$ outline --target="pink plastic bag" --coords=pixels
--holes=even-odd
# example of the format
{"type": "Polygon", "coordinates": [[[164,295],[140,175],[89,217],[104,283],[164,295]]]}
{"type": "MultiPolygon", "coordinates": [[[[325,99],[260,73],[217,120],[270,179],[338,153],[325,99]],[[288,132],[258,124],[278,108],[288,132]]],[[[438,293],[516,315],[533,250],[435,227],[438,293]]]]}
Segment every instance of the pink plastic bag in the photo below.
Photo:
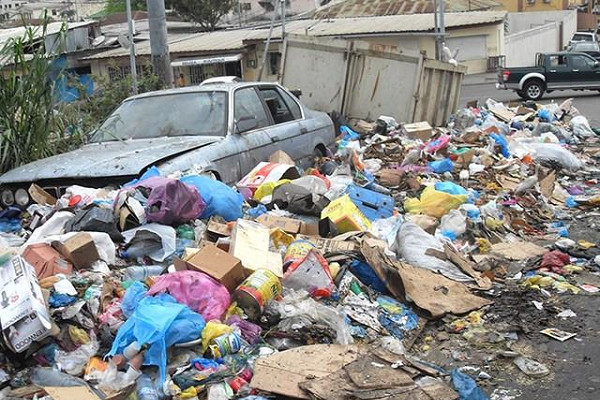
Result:
{"type": "Polygon", "coordinates": [[[158,293],[167,292],[179,302],[186,305],[203,316],[207,322],[214,319],[220,319],[227,309],[230,303],[230,295],[227,289],[222,285],[211,277],[203,273],[195,271],[179,271],[160,276],[147,293],[151,296],[158,293]]]}
{"type": "Polygon", "coordinates": [[[433,154],[439,150],[443,149],[443,148],[447,147],[450,141],[451,137],[450,135],[444,135],[427,143],[425,148],[425,152],[429,154],[433,154]]]}

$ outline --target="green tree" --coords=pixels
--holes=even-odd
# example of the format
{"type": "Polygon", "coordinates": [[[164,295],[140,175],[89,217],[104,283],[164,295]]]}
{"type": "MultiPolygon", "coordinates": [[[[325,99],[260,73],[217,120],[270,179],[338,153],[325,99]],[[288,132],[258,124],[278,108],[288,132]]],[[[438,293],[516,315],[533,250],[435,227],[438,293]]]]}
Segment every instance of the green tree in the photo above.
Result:
{"type": "MultiPolygon", "coordinates": [[[[126,6],[125,0],[107,0],[105,4],[105,11],[107,15],[124,12],[126,11],[126,6]]],[[[131,0],[131,5],[132,11],[146,11],[146,0],[131,0]]]]}
{"type": "Polygon", "coordinates": [[[237,0],[170,0],[169,3],[173,10],[183,18],[190,21],[198,23],[201,27],[209,31],[214,31],[221,18],[230,12],[237,3],[237,0]]]}

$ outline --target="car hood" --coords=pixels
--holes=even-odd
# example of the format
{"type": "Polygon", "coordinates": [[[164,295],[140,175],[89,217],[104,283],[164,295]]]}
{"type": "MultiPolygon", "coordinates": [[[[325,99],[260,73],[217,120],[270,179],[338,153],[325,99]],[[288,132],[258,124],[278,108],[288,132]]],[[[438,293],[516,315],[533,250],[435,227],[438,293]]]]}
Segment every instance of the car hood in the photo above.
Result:
{"type": "Polygon", "coordinates": [[[32,182],[49,179],[74,178],[87,178],[133,176],[140,174],[145,168],[167,159],[221,140],[219,137],[167,137],[169,138],[145,139],[137,139],[88,144],[77,150],[43,159],[31,163],[14,169],[0,176],[0,184],[27,182],[32,182]]]}

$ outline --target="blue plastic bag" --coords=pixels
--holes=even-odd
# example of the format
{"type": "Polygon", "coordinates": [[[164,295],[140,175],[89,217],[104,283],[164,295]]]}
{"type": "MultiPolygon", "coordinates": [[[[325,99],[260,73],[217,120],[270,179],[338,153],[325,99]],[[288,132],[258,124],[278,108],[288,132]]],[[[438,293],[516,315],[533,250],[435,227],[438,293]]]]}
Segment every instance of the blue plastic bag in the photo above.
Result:
{"type": "Polygon", "coordinates": [[[139,177],[141,178],[135,179],[123,185],[124,188],[130,187],[135,185],[142,181],[143,181],[149,178],[154,177],[161,176],[159,169],[155,166],[153,166],[150,168],[139,177]]]}
{"type": "Polygon", "coordinates": [[[389,331],[391,335],[399,339],[403,339],[405,333],[414,329],[418,326],[418,316],[407,306],[388,296],[380,296],[376,299],[380,307],[379,322],[389,331]]]}
{"type": "Polygon", "coordinates": [[[435,183],[435,189],[452,195],[469,195],[469,191],[468,191],[464,188],[463,187],[452,182],[439,182],[435,183]]]}
{"type": "Polygon", "coordinates": [[[179,180],[189,185],[196,187],[207,206],[199,218],[206,219],[216,215],[223,217],[227,221],[233,221],[243,217],[242,208],[244,200],[243,196],[238,192],[221,182],[205,176],[194,175],[183,177],[179,180]]]}
{"type": "Polygon", "coordinates": [[[453,171],[454,165],[452,161],[448,158],[447,158],[437,161],[429,162],[428,164],[429,166],[435,173],[442,174],[446,172],[450,172],[453,171]]]}
{"type": "Polygon", "coordinates": [[[139,302],[145,297],[147,289],[146,289],[145,285],[138,281],[136,281],[127,289],[125,293],[121,302],[121,310],[123,314],[128,319],[133,313],[137,307],[139,302]]]}
{"type": "Polygon", "coordinates": [[[358,140],[360,137],[360,135],[345,125],[341,125],[340,130],[341,134],[344,135],[343,139],[346,140],[358,140]]]}
{"type": "Polygon", "coordinates": [[[173,297],[167,294],[161,294],[154,297],[145,297],[140,300],[131,316],[119,329],[108,356],[112,356],[122,353],[123,349],[134,341],[149,345],[144,357],[144,365],[156,365],[159,369],[159,376],[161,385],[165,382],[166,376],[167,354],[167,348],[175,344],[195,340],[201,337],[205,324],[203,317],[184,305],[177,303],[173,297]]]}
{"type": "Polygon", "coordinates": [[[387,293],[387,288],[385,283],[377,276],[375,272],[370,265],[364,262],[357,260],[353,260],[350,265],[350,271],[364,284],[371,287],[378,292],[383,294],[387,293]]]}
{"type": "Polygon", "coordinates": [[[510,153],[508,148],[508,144],[506,139],[503,135],[494,133],[489,136],[494,140],[496,145],[500,146],[500,151],[503,156],[503,157],[508,158],[510,157],[510,153]]]}
{"type": "Polygon", "coordinates": [[[454,389],[458,392],[460,396],[460,400],[489,400],[489,398],[471,377],[463,373],[457,369],[453,369],[450,374],[452,382],[454,389]]]}

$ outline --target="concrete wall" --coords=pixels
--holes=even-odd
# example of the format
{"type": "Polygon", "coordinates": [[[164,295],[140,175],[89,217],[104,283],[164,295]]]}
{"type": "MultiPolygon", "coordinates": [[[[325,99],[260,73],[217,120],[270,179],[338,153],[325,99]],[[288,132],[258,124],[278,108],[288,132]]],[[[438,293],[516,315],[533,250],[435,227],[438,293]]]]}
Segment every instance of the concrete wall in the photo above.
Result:
{"type": "Polygon", "coordinates": [[[546,52],[553,52],[559,50],[560,46],[557,22],[520,32],[516,34],[506,36],[506,66],[511,67],[532,66],[535,62],[535,57],[537,53],[546,52]]]}
{"type": "Polygon", "coordinates": [[[568,45],[569,40],[577,29],[577,10],[567,10],[565,11],[555,11],[507,13],[507,35],[511,35],[554,22],[562,23],[563,27],[563,36],[561,46],[563,48],[568,45]]]}
{"type": "Polygon", "coordinates": [[[564,10],[569,6],[569,0],[530,0],[532,1],[524,0],[495,0],[503,5],[506,10],[510,12],[534,12],[541,11],[564,10]]]}

